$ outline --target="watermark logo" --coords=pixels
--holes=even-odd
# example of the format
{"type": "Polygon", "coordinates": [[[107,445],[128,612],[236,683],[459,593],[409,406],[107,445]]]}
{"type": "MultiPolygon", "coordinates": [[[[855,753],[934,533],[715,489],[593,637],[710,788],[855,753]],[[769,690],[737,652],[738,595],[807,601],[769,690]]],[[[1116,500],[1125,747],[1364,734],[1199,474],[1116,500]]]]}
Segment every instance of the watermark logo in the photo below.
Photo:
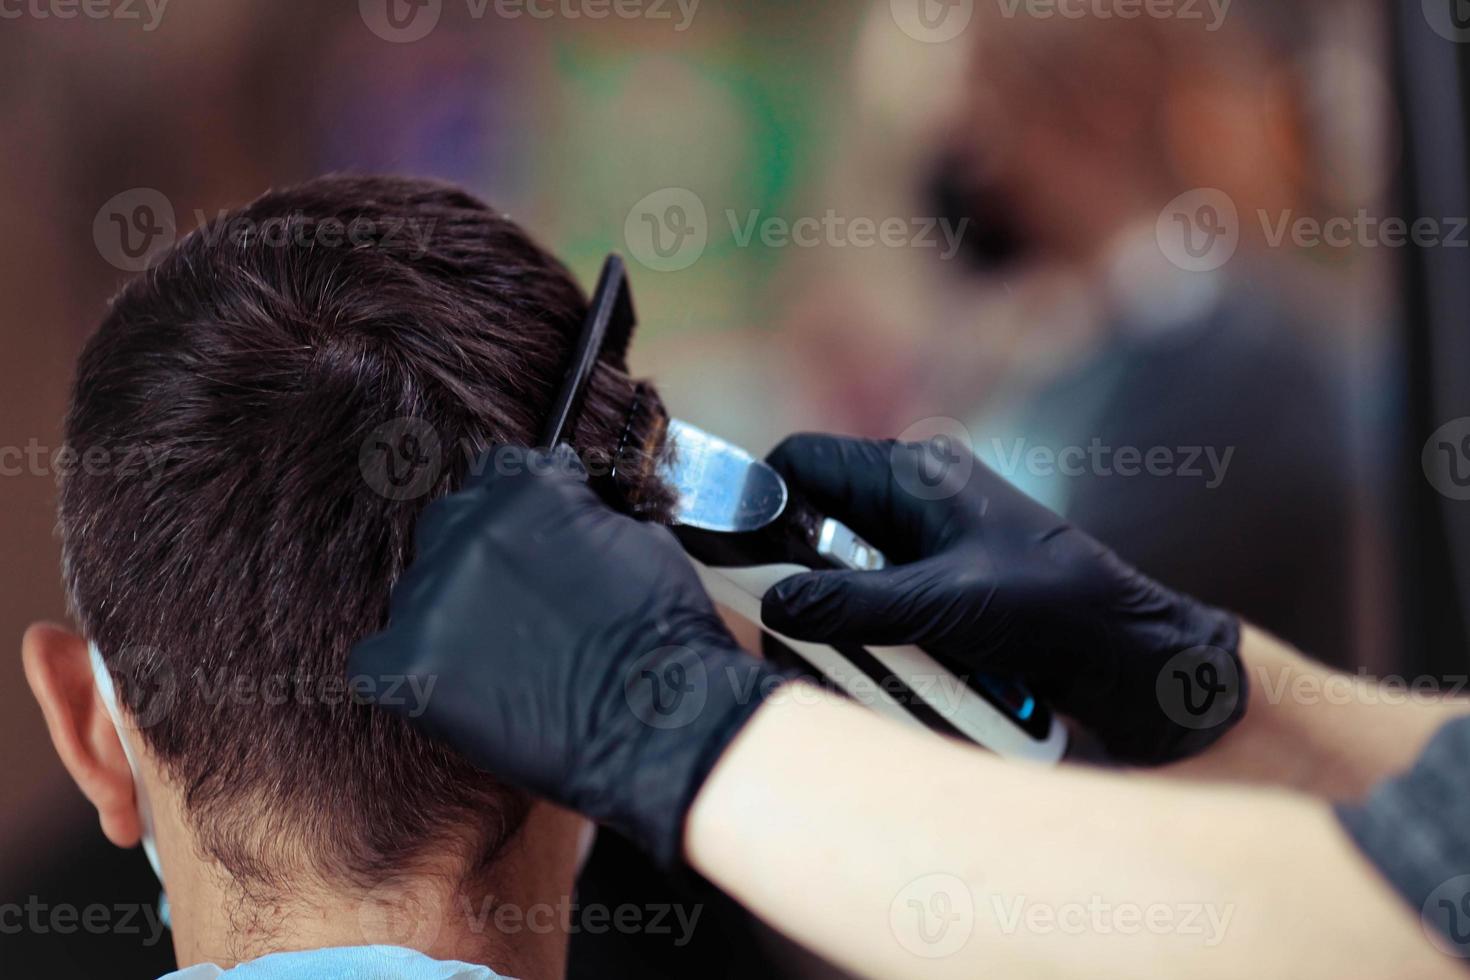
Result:
{"type": "Polygon", "coordinates": [[[1207,730],[1223,724],[1233,715],[1242,693],[1241,676],[1236,660],[1223,650],[1208,646],[1199,646],[1177,653],[1166,662],[1156,678],[1156,696],[1167,717],[1180,726],[1194,730],[1207,730]]]}
{"type": "Polygon", "coordinates": [[[1040,935],[1060,934],[1074,936],[1087,934],[1104,935],[1173,935],[1198,938],[1204,947],[1213,948],[1223,942],[1236,909],[1233,903],[1221,906],[1214,903],[1115,902],[1094,893],[1087,901],[1035,902],[1020,894],[1009,899],[999,895],[991,895],[992,911],[1001,933],[1008,936],[1022,932],[1040,935]]]}
{"type": "Polygon", "coordinates": [[[360,446],[359,463],[363,478],[374,491],[389,500],[400,501],[415,499],[427,493],[435,484],[441,472],[443,455],[438,432],[425,420],[413,417],[402,417],[383,424],[374,429],[360,446]]]}
{"type": "Polygon", "coordinates": [[[439,936],[446,914],[441,896],[422,879],[402,877],[390,879],[373,888],[358,905],[358,922],[365,944],[422,949],[428,949],[439,936]]]}
{"type": "Polygon", "coordinates": [[[1063,446],[1031,445],[1023,438],[1014,439],[1009,446],[998,437],[991,440],[992,456],[996,470],[1012,482],[1021,474],[1044,478],[1059,476],[1072,478],[1085,476],[1130,478],[1140,476],[1199,480],[1208,490],[1217,489],[1223,482],[1235,451],[1235,446],[1219,447],[1194,445],[1174,446],[1113,446],[1094,436],[1086,446],[1076,444],[1063,446]]]}
{"type": "Polygon", "coordinates": [[[481,19],[491,6],[498,17],[511,20],[527,17],[537,20],[561,19],[574,21],[583,19],[597,21],[613,18],[625,20],[673,21],[673,30],[678,34],[690,29],[701,0],[467,0],[471,18],[481,19]]]}
{"type": "Polygon", "coordinates": [[[1244,229],[1232,198],[1217,189],[1199,188],[1177,196],[1161,211],[1156,223],[1156,242],[1167,259],[1182,270],[1203,272],[1220,268],[1234,256],[1244,230],[1255,235],[1255,224],[1259,224],[1259,241],[1265,248],[1330,249],[1424,248],[1470,248],[1470,217],[1449,215],[1413,217],[1375,214],[1362,207],[1353,212],[1320,217],[1287,209],[1272,211],[1258,207],[1254,213],[1255,223],[1244,229]]]}
{"type": "Polygon", "coordinates": [[[157,480],[165,473],[168,456],[166,449],[146,444],[95,444],[82,449],[72,445],[48,446],[31,436],[24,445],[0,445],[0,477],[52,476],[59,482],[78,472],[91,476],[110,476],[120,480],[135,479],[143,481],[157,480]]]}
{"type": "Polygon", "coordinates": [[[1322,704],[1337,705],[1437,705],[1449,698],[1459,697],[1470,682],[1470,675],[1372,675],[1362,666],[1352,675],[1333,673],[1322,675],[1286,669],[1273,670],[1258,666],[1250,671],[1251,680],[1261,692],[1267,703],[1274,705],[1287,701],[1300,705],[1314,706],[1322,704]]]}
{"type": "Polygon", "coordinates": [[[1421,464],[1426,477],[1433,488],[1445,497],[1456,500],[1470,500],[1470,416],[1462,416],[1442,425],[1426,440],[1421,453],[1421,464]]]}
{"type": "Polygon", "coordinates": [[[110,264],[123,271],[140,272],[152,265],[174,242],[176,235],[175,213],[171,203],[163,193],[153,188],[141,187],[120,192],[103,204],[94,217],[93,228],[94,242],[101,256],[110,264]]]}
{"type": "Polygon", "coordinates": [[[1470,875],[1458,875],[1447,880],[1434,889],[1425,901],[1421,910],[1421,923],[1426,936],[1436,948],[1448,955],[1461,958],[1470,958],[1470,875]]]}
{"type": "MultiPolygon", "coordinates": [[[[848,215],[829,207],[825,212],[788,216],[766,213],[757,207],[743,212],[728,207],[721,212],[729,232],[728,241],[741,250],[758,245],[770,249],[795,248],[919,248],[936,250],[941,261],[952,259],[958,253],[971,219],[965,217],[954,223],[944,216],[848,215]]],[[[702,256],[711,236],[710,216],[703,201],[687,188],[665,188],[643,197],[625,219],[624,238],[633,256],[655,271],[676,271],[689,267],[702,256]]]]}
{"type": "Polygon", "coordinates": [[[1177,196],[1163,208],[1156,222],[1156,241],[1163,255],[1178,268],[1194,272],[1206,272],[1220,268],[1233,256],[1239,243],[1240,231],[1238,212],[1232,199],[1222,191],[1214,188],[1198,188],[1177,196]]]}
{"type": "Polygon", "coordinates": [[[625,221],[624,236],[628,249],[637,260],[651,270],[663,272],[681,271],[694,264],[702,255],[708,243],[709,225],[706,208],[699,196],[687,188],[672,187],[658,190],[639,200],[630,211],[625,221]]]}
{"type": "Polygon", "coordinates": [[[1215,32],[1221,28],[1228,13],[1232,0],[998,0],[1001,16],[1010,20],[1022,14],[1032,19],[1047,20],[1054,18],[1077,20],[1088,18],[1101,21],[1147,18],[1158,20],[1203,21],[1205,32],[1215,32]]]}
{"type": "Polygon", "coordinates": [[[1458,43],[1470,42],[1470,3],[1465,0],[1421,0],[1423,16],[1433,31],[1445,39],[1458,43]]]}
{"type": "Polygon", "coordinates": [[[675,729],[683,727],[696,719],[703,710],[708,698],[709,678],[704,662],[695,651],[687,647],[675,645],[657,648],[634,661],[627,670],[624,681],[624,694],[629,707],[638,719],[651,727],[659,729],[675,729]]]}
{"type": "Polygon", "coordinates": [[[442,14],[442,0],[359,0],[360,15],[370,31],[382,39],[394,43],[411,43],[423,39],[436,27],[442,14]]]}
{"type": "Polygon", "coordinates": [[[958,420],[946,417],[933,417],[918,421],[904,429],[890,451],[890,464],[895,480],[902,489],[921,500],[938,500],[952,498],[965,487],[974,471],[975,459],[972,449],[973,443],[969,430],[958,420]]]}
{"type": "Polygon", "coordinates": [[[524,904],[489,893],[474,899],[464,893],[452,899],[432,889],[427,880],[401,877],[386,882],[372,890],[358,906],[359,928],[366,943],[392,948],[384,951],[385,959],[416,957],[412,950],[434,942],[449,921],[472,936],[567,935],[640,934],[670,937],[676,949],[691,943],[705,906],[674,903],[623,904],[579,903],[570,895],[559,895],[556,900],[524,904]]]}
{"type": "Polygon", "coordinates": [[[939,259],[947,261],[957,255],[971,218],[965,217],[955,223],[944,217],[910,217],[890,216],[880,219],[867,216],[846,216],[830,208],[820,217],[809,215],[790,219],[775,215],[763,215],[759,209],[751,209],[743,216],[728,208],[725,214],[736,247],[747,248],[756,240],[768,248],[798,247],[863,248],[920,248],[939,249],[939,259]]]}
{"type": "Polygon", "coordinates": [[[35,935],[73,935],[79,933],[96,935],[141,937],[141,945],[148,948],[156,945],[165,937],[166,927],[155,903],[96,903],[80,906],[70,903],[49,903],[33,893],[24,903],[14,902],[0,904],[0,935],[16,935],[24,933],[35,935]]]}
{"type": "Polygon", "coordinates": [[[196,209],[197,235],[212,246],[227,242],[241,248],[351,249],[382,248],[416,260],[428,255],[438,219],[398,218],[375,218],[359,215],[348,220],[335,217],[320,218],[297,212],[260,220],[220,209],[212,220],[204,211],[196,209]]]}
{"type": "MultiPolygon", "coordinates": [[[[464,0],[465,13],[470,20],[478,22],[491,15],[500,20],[517,20],[526,18],[537,21],[564,20],[568,21],[639,20],[670,22],[676,34],[691,28],[701,0],[464,0]]],[[[443,0],[359,0],[360,13],[365,24],[378,37],[393,43],[410,43],[423,39],[437,27],[443,12],[443,0]]]]}
{"type": "Polygon", "coordinates": [[[953,39],[961,34],[968,26],[974,14],[974,0],[890,0],[890,10],[895,24],[910,38],[923,43],[942,43],[953,39]]]}
{"type": "Polygon", "coordinates": [[[933,873],[916,879],[904,887],[895,897],[890,906],[890,925],[893,935],[905,950],[921,958],[936,959],[952,955],[964,947],[973,933],[975,925],[975,901],[969,885],[959,877],[945,873],[933,873]]]}
{"type": "Polygon", "coordinates": [[[1321,219],[1287,209],[1273,215],[1264,209],[1256,211],[1263,238],[1268,247],[1279,248],[1285,245],[1306,249],[1325,247],[1337,249],[1403,248],[1411,244],[1420,248],[1470,248],[1470,239],[1467,235],[1470,219],[1451,216],[1442,217],[1420,216],[1411,221],[1403,217],[1373,215],[1365,208],[1360,208],[1352,215],[1336,215],[1321,219]]]}
{"type": "Polygon", "coordinates": [[[12,20],[28,17],[38,20],[71,20],[81,16],[90,20],[109,20],[141,22],[141,28],[145,33],[157,30],[170,0],[79,0],[0,0],[0,20],[12,20]]]}
{"type": "Polygon", "coordinates": [[[169,661],[162,651],[154,647],[141,645],[129,645],[112,652],[106,662],[122,712],[138,730],[147,729],[157,724],[170,713],[178,699],[179,687],[176,675],[169,661]]]}

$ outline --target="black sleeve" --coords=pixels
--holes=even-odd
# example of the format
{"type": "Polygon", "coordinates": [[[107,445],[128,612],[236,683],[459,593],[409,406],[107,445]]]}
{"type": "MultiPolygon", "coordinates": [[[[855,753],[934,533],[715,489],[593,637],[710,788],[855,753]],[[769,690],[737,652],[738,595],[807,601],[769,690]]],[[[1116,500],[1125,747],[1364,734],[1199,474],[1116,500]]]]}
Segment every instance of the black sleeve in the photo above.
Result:
{"type": "Polygon", "coordinates": [[[1426,926],[1437,930],[1436,945],[1450,954],[1470,958],[1470,717],[1450,721],[1437,732],[1410,771],[1381,783],[1361,804],[1337,804],[1335,813],[1353,840],[1424,921],[1426,926]]]}

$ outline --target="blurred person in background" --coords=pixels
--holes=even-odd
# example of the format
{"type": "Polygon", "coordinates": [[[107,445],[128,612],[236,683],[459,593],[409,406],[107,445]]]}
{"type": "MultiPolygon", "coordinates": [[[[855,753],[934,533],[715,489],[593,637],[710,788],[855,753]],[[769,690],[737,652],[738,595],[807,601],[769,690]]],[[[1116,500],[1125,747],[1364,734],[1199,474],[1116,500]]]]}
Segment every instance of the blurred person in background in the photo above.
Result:
{"type": "MultiPolygon", "coordinates": [[[[1299,213],[1315,199],[1305,105],[1285,53],[1239,12],[1213,32],[1201,21],[989,18],[980,27],[954,152],[952,202],[990,230],[974,253],[982,264],[1053,267],[1074,275],[1093,326],[1066,367],[1017,406],[1009,425],[986,427],[978,448],[1006,473],[1153,573],[1251,616],[1309,649],[1341,657],[1350,647],[1350,469],[1341,373],[1316,350],[1271,281],[1252,276],[1250,248],[1263,245],[1254,216],[1299,213]],[[1237,259],[1191,263],[1192,252],[1177,251],[1171,201],[1196,188],[1210,188],[1180,202],[1183,221],[1228,221],[1232,201],[1243,247],[1237,259]],[[1087,449],[1087,463],[1071,452],[1072,476],[1025,463],[1033,446],[1087,449]]],[[[1208,246],[1207,229],[1199,226],[1193,248],[1208,246]]]]}
{"type": "MultiPolygon", "coordinates": [[[[1114,547],[1143,569],[1247,615],[1336,663],[1356,662],[1361,629],[1351,613],[1358,542],[1353,519],[1362,453],[1346,405],[1355,349],[1373,312],[1339,270],[1316,269],[1262,231],[1266,224],[1343,207],[1344,163],[1331,161],[1321,117],[1341,106],[1319,106],[1319,34],[1300,4],[1230,8],[1223,20],[1041,15],[1022,5],[979,5],[959,42],[920,67],[898,54],[879,10],[858,46],[855,88],[864,101],[833,192],[863,199],[886,214],[927,214],[964,231],[959,256],[947,262],[932,248],[847,252],[840,285],[805,285],[789,313],[793,349],[808,378],[819,360],[874,349],[894,352],[867,371],[850,368],[813,384],[812,418],[844,431],[923,438],[948,427],[1009,479],[1114,547]],[[1237,249],[1198,261],[1171,239],[1181,219],[1196,221],[1197,246],[1212,244],[1204,222],[1218,214],[1239,233],[1237,249]]],[[[1375,117],[1383,106],[1363,97],[1356,110],[1375,117]]]]}

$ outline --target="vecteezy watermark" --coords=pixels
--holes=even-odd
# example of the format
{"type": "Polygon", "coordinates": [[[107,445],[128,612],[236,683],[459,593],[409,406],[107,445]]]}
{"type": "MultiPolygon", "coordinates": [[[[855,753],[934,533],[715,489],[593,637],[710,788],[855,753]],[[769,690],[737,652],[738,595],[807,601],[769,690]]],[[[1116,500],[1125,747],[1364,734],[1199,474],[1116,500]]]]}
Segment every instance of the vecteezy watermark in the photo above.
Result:
{"type": "Polygon", "coordinates": [[[368,29],[381,39],[395,43],[410,43],[423,39],[437,26],[443,11],[443,0],[359,0],[359,13],[368,29]]]}
{"type": "MultiPolygon", "coordinates": [[[[695,649],[670,644],[648,652],[630,664],[623,675],[626,704],[638,720],[656,729],[682,728],[700,716],[717,687],[726,694],[717,703],[751,704],[757,701],[813,705],[831,696],[824,688],[809,684],[787,684],[783,676],[770,672],[756,662],[746,665],[727,664],[712,672],[695,649]]],[[[906,671],[902,677],[888,675],[878,680],[856,671],[842,682],[842,692],[854,703],[875,709],[894,706],[909,707],[920,703],[946,719],[954,717],[971,694],[969,675],[935,671],[906,671]]]]}
{"type": "Polygon", "coordinates": [[[675,729],[683,727],[697,718],[703,710],[709,697],[710,678],[703,660],[695,649],[679,645],[669,645],[659,647],[643,655],[629,665],[624,674],[624,696],[633,715],[648,726],[659,729],[675,729]]]}
{"type": "Polygon", "coordinates": [[[134,727],[141,730],[149,728],[168,716],[177,702],[179,686],[172,664],[160,649],[148,645],[130,644],[106,653],[105,664],[118,699],[118,705],[126,714],[134,727]]]}
{"type": "MultiPolygon", "coordinates": [[[[765,214],[758,208],[742,212],[732,208],[722,212],[733,246],[744,249],[758,244],[766,248],[921,248],[938,250],[940,259],[950,260],[957,253],[971,219],[962,217],[957,224],[944,217],[906,216],[873,217],[844,215],[829,207],[822,215],[786,216],[765,214]]],[[[654,271],[678,271],[689,267],[702,256],[709,243],[712,229],[704,201],[689,188],[673,187],[657,190],[636,201],[625,219],[624,238],[630,253],[641,263],[654,271]]]]}
{"type": "Polygon", "coordinates": [[[1240,230],[1237,209],[1232,199],[1223,191],[1213,188],[1199,188],[1184,193],[1171,200],[1161,211],[1155,225],[1156,243],[1169,262],[1186,271],[1205,272],[1220,268],[1234,255],[1239,242],[1240,230]]]}
{"type": "Polygon", "coordinates": [[[346,675],[336,671],[314,673],[302,667],[289,671],[253,671],[229,664],[210,667],[197,665],[181,676],[160,649],[143,645],[123,646],[107,659],[107,667],[117,689],[119,702],[134,727],[146,730],[161,721],[183,702],[204,706],[239,705],[255,708],[300,705],[374,704],[394,707],[410,718],[420,717],[427,709],[439,676],[390,673],[346,675]]]}
{"type": "Polygon", "coordinates": [[[358,917],[362,937],[369,944],[417,948],[432,944],[446,925],[453,923],[472,935],[494,935],[608,934],[668,936],[676,948],[691,942],[704,908],[703,904],[661,903],[624,903],[616,905],[576,902],[572,896],[560,896],[557,901],[522,904],[487,895],[476,901],[462,894],[451,897],[424,879],[392,879],[372,889],[359,904],[358,917]]]}
{"type": "Polygon", "coordinates": [[[1470,959],[1470,875],[1458,875],[1445,880],[1429,894],[1421,909],[1421,925],[1426,936],[1434,946],[1449,956],[1470,959]]]}
{"type": "Polygon", "coordinates": [[[976,919],[976,905],[971,886],[964,880],[949,873],[931,873],[912,880],[897,893],[890,904],[889,922],[892,935],[904,949],[916,956],[928,959],[937,959],[950,956],[962,949],[973,935],[976,919]]]}
{"type": "Polygon", "coordinates": [[[976,930],[980,919],[988,912],[987,929],[1009,937],[1024,932],[1037,935],[1138,935],[1198,937],[1202,947],[1213,948],[1223,942],[1236,910],[1234,903],[1139,901],[1110,899],[1096,893],[1074,901],[1038,900],[1025,895],[991,894],[979,900],[972,885],[959,876],[942,872],[923,875],[904,886],[890,903],[890,928],[902,948],[919,957],[935,959],[951,956],[963,949],[976,930]]]}
{"type": "Polygon", "coordinates": [[[1179,652],[1166,661],[1156,677],[1156,697],[1165,715],[1181,727],[1194,730],[1207,730],[1223,724],[1234,716],[1244,694],[1241,672],[1235,658],[1225,651],[1214,647],[1201,645],[1179,652]]]}
{"type": "Polygon", "coordinates": [[[663,272],[679,271],[689,267],[701,257],[709,241],[709,223],[706,208],[701,198],[691,190],[679,186],[654,191],[636,202],[625,219],[624,238],[630,252],[637,260],[651,270],[663,272]]]}
{"type": "Polygon", "coordinates": [[[1258,208],[1257,215],[1266,245],[1273,248],[1289,245],[1300,248],[1400,248],[1410,245],[1422,248],[1470,248],[1470,217],[1419,217],[1412,220],[1395,216],[1378,216],[1360,207],[1352,216],[1340,215],[1321,218],[1298,214],[1290,209],[1273,214],[1258,208]]]}
{"type": "Polygon", "coordinates": [[[1470,675],[1422,675],[1411,677],[1400,675],[1373,675],[1361,667],[1353,674],[1305,672],[1290,668],[1271,668],[1260,666],[1248,671],[1248,675],[1267,702],[1273,705],[1288,701],[1295,704],[1311,706],[1321,704],[1338,706],[1351,704],[1376,705],[1434,704],[1462,695],[1470,684],[1470,675]]]}
{"type": "MultiPolygon", "coordinates": [[[[1287,208],[1276,212],[1257,208],[1254,216],[1259,227],[1260,243],[1269,248],[1332,249],[1419,248],[1470,248],[1470,218],[1463,216],[1422,216],[1412,219],[1391,215],[1377,215],[1361,207],[1351,215],[1308,216],[1287,208]]],[[[1234,200],[1216,188],[1199,188],[1177,196],[1162,209],[1156,223],[1156,240],[1161,251],[1170,262],[1183,270],[1201,272],[1221,268],[1235,253],[1244,231],[1234,200]]]]}
{"type": "Polygon", "coordinates": [[[616,451],[584,450],[572,456],[513,445],[501,445],[487,451],[471,437],[446,445],[434,425],[421,418],[409,416],[386,421],[372,430],[359,445],[359,468],[365,482],[373,491],[390,500],[411,500],[432,492],[453,456],[463,457],[465,476],[477,478],[492,473],[499,476],[515,476],[525,473],[535,476],[562,476],[582,479],[607,477],[647,465],[647,452],[636,446],[620,446],[616,451]]]}
{"type": "Polygon", "coordinates": [[[171,202],[163,193],[153,188],[141,187],[123,191],[109,199],[98,209],[93,222],[93,238],[99,253],[110,264],[123,271],[136,272],[146,269],[172,245],[176,237],[175,215],[171,202]]]}
{"type": "Polygon", "coordinates": [[[973,440],[967,427],[957,420],[949,417],[932,417],[915,422],[900,433],[890,452],[890,465],[894,479],[900,488],[920,500],[938,500],[951,498],[965,487],[973,473],[976,462],[973,450],[973,440]]]}
{"type": "Polygon", "coordinates": [[[346,220],[335,217],[313,217],[299,212],[259,219],[221,209],[212,221],[202,209],[193,211],[197,224],[195,234],[211,245],[227,242],[240,247],[347,249],[375,247],[394,251],[416,260],[427,254],[438,221],[433,218],[387,217],[374,218],[362,215],[346,220]]]}
{"type": "MultiPolygon", "coordinates": [[[[1006,19],[1022,17],[1039,20],[1058,18],[1071,20],[1090,19],[1101,21],[1147,19],[1190,21],[1200,21],[1208,32],[1218,31],[1223,24],[1233,0],[994,0],[1000,16],[1006,19]]],[[[909,37],[924,43],[942,43],[958,37],[969,26],[975,11],[975,0],[890,0],[890,11],[896,25],[909,37]]]]}
{"type": "Polygon", "coordinates": [[[47,446],[32,436],[24,445],[0,446],[0,477],[51,476],[61,479],[72,473],[82,473],[91,476],[111,476],[123,479],[156,480],[162,473],[168,458],[167,449],[146,444],[126,445],[97,444],[81,449],[68,445],[47,446]]]}
{"type": "Polygon", "coordinates": [[[144,947],[154,946],[163,938],[165,927],[156,905],[151,903],[93,903],[82,906],[70,903],[51,903],[31,894],[24,902],[11,902],[0,904],[0,935],[16,935],[24,933],[39,935],[72,935],[78,933],[114,936],[139,936],[144,947]]]}
{"type": "Polygon", "coordinates": [[[996,0],[1002,16],[1011,19],[1021,16],[1041,20],[1056,18],[1075,20],[1087,18],[1101,21],[1147,19],[1189,21],[1202,21],[1205,32],[1214,32],[1222,27],[1233,0],[996,0]]]}
{"type": "Polygon", "coordinates": [[[1206,489],[1217,489],[1223,482],[1235,450],[1234,446],[1220,448],[1212,446],[1113,446],[1103,443],[1100,437],[1093,437],[1087,446],[1073,445],[1058,447],[1028,444],[1025,438],[1012,439],[1008,448],[1000,437],[991,441],[997,471],[1010,480],[1022,473],[1043,478],[1055,476],[1078,477],[1084,476],[1129,478],[1141,476],[1203,480],[1206,489]]]}
{"type": "MultiPolygon", "coordinates": [[[[463,0],[468,18],[478,21],[490,16],[504,20],[584,20],[598,22],[610,19],[670,22],[674,31],[682,33],[692,25],[701,0],[463,0]]],[[[395,43],[411,43],[427,37],[439,23],[444,9],[444,0],[359,0],[359,12],[366,26],[381,39],[395,43]]]]}
{"type": "Polygon", "coordinates": [[[1470,42],[1470,6],[1462,0],[1421,0],[1422,13],[1432,30],[1443,38],[1458,43],[1470,42]]]}
{"type": "Polygon", "coordinates": [[[415,417],[402,417],[385,422],[372,430],[359,448],[359,469],[367,485],[386,499],[400,501],[415,499],[427,493],[436,483],[442,470],[443,454],[438,432],[429,422],[415,417]]]}
{"type": "Polygon", "coordinates": [[[1087,934],[1104,935],[1148,935],[1197,936],[1204,947],[1213,948],[1223,941],[1235,911],[1235,904],[1110,901],[1096,894],[1084,901],[1054,903],[1031,901],[1024,895],[1009,897],[991,895],[990,904],[1001,932],[1008,935],[1024,932],[1041,935],[1059,933],[1072,936],[1087,934]]]}
{"type": "Polygon", "coordinates": [[[975,0],[890,0],[890,11],[895,24],[910,38],[923,43],[943,43],[958,37],[966,28],[973,17],[975,0]]]}
{"type": "Polygon", "coordinates": [[[92,20],[112,20],[140,23],[142,31],[153,32],[160,24],[169,0],[0,0],[0,20],[13,20],[22,18],[68,20],[80,17],[92,20]]]}
{"type": "Polygon", "coordinates": [[[254,707],[275,707],[288,704],[333,706],[350,702],[394,707],[410,718],[420,717],[426,710],[438,681],[438,674],[359,674],[348,677],[336,672],[315,674],[299,668],[294,671],[255,673],[222,666],[213,670],[197,668],[189,676],[200,703],[211,706],[233,704],[254,707]]]}
{"type": "Polygon", "coordinates": [[[756,239],[767,248],[797,247],[864,248],[880,247],[940,249],[939,257],[944,260],[952,259],[958,250],[971,219],[962,217],[957,224],[944,217],[888,217],[846,216],[829,207],[821,217],[805,216],[793,219],[771,215],[763,216],[759,209],[748,210],[741,216],[732,208],[725,211],[734,242],[739,248],[746,248],[756,239]]]}
{"type": "Polygon", "coordinates": [[[1432,487],[1446,497],[1456,500],[1470,500],[1470,416],[1462,416],[1446,423],[1434,431],[1426,441],[1421,452],[1421,464],[1426,477],[1432,487]]]}
{"type": "MultiPolygon", "coordinates": [[[[196,227],[193,233],[212,246],[227,242],[241,248],[359,249],[372,247],[390,250],[414,260],[427,255],[438,219],[360,215],[349,219],[311,216],[299,212],[260,218],[219,209],[213,218],[201,209],[193,210],[196,227]]],[[[133,188],[113,196],[98,210],[93,223],[94,241],[102,258],[121,270],[135,272],[148,268],[174,244],[178,233],[173,205],[163,193],[153,188],[133,188]]]]}
{"type": "Polygon", "coordinates": [[[371,889],[358,904],[358,925],[365,943],[376,946],[410,949],[426,949],[436,941],[451,910],[445,907],[450,900],[445,892],[427,879],[402,876],[387,879],[371,889]]]}
{"type": "MultiPolygon", "coordinates": [[[[842,681],[842,691],[852,702],[866,707],[877,708],[887,705],[911,706],[921,702],[944,718],[953,718],[969,695],[970,687],[969,675],[938,671],[906,671],[901,678],[892,674],[876,680],[856,671],[842,681]]],[[[726,666],[723,679],[729,684],[738,703],[748,703],[758,694],[774,702],[787,702],[800,705],[817,703],[829,697],[826,691],[814,685],[784,684],[782,678],[751,666],[742,669],[726,666]]]]}

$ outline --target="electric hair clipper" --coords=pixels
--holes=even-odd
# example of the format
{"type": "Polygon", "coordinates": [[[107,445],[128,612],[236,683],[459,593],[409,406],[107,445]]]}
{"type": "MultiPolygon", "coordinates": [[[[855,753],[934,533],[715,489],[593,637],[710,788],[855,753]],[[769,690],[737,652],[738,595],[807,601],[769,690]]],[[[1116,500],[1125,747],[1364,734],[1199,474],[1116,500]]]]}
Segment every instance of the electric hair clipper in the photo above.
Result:
{"type": "MultiPolygon", "coordinates": [[[[668,420],[660,477],[677,492],[672,529],[691,559],[712,599],[763,629],[768,657],[823,681],[885,715],[967,740],[1004,756],[1051,762],[1059,761],[1066,747],[1066,730],[1049,708],[1019,683],[994,676],[963,674],[915,646],[826,645],[795,640],[766,627],[760,616],[761,597],[771,586],[790,575],[814,569],[876,570],[886,566],[886,556],[839,521],[818,512],[790,488],[773,468],[732,444],[678,419],[668,420]]],[[[621,361],[636,323],[623,263],[615,254],[606,260],[541,443],[554,448],[567,430],[593,368],[605,350],[621,361]]]]}
{"type": "Polygon", "coordinates": [[[1066,748],[1066,731],[1047,706],[1017,682],[987,675],[964,676],[916,646],[823,645],[791,639],[765,626],[760,617],[761,598],[770,587],[791,575],[814,569],[878,570],[887,565],[885,555],[836,519],[822,514],[791,489],[774,469],[738,447],[678,419],[670,419],[667,437],[672,449],[660,474],[678,493],[673,531],[693,560],[712,599],[763,629],[768,657],[816,676],[883,714],[967,740],[1005,756],[1057,762],[1066,748]]]}

